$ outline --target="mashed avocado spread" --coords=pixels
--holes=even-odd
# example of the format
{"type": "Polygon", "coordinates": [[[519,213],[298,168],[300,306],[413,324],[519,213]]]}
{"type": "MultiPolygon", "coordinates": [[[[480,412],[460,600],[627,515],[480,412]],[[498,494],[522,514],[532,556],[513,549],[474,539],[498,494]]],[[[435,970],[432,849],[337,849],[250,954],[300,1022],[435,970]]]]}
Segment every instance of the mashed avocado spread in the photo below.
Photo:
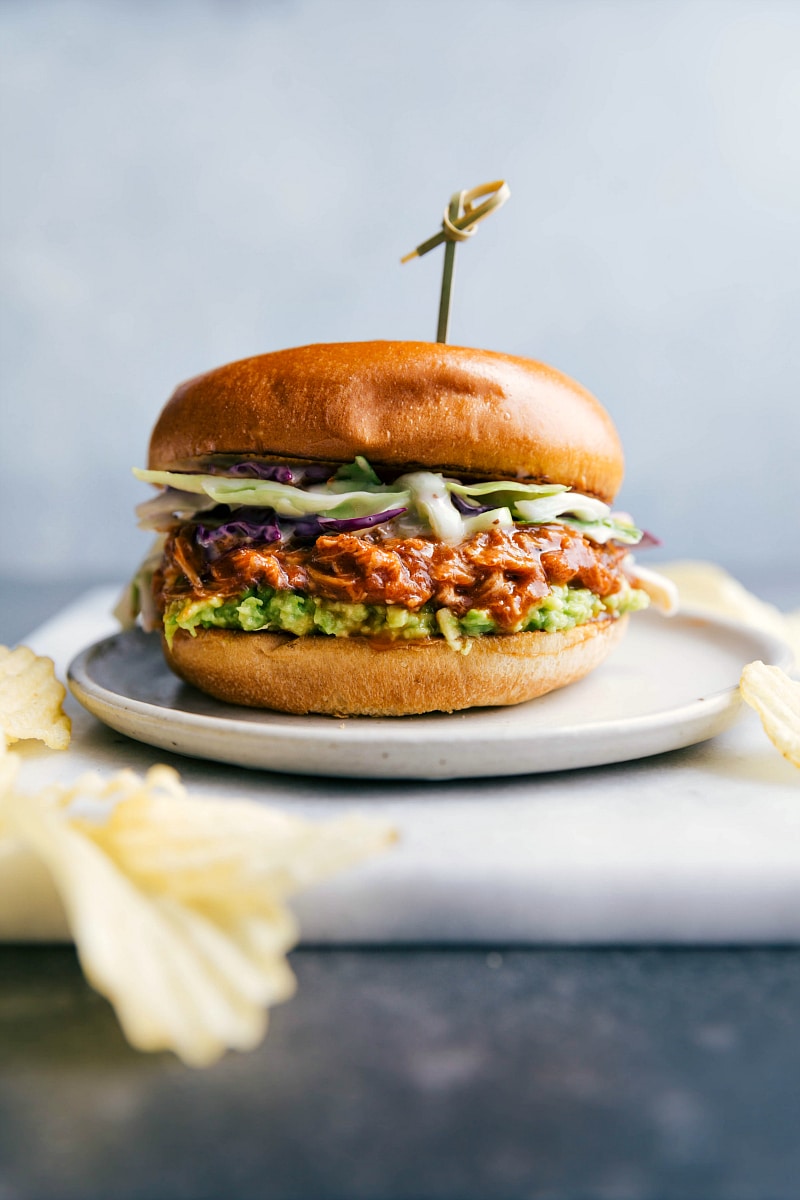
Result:
{"type": "MultiPolygon", "coordinates": [[[[473,609],[460,618],[447,609],[425,605],[415,613],[401,606],[339,602],[296,592],[260,588],[249,590],[234,600],[215,595],[194,601],[174,601],[164,613],[165,635],[170,646],[177,629],[184,629],[194,636],[197,628],[221,628],[253,632],[261,630],[299,635],[320,634],[337,637],[360,636],[379,636],[384,639],[409,640],[441,636],[456,650],[466,649],[463,639],[497,632],[497,624],[485,610],[473,609]]],[[[649,599],[645,592],[625,585],[620,591],[602,598],[587,589],[556,586],[516,627],[502,632],[540,631],[545,632],[565,631],[605,614],[616,616],[648,607],[649,599]]]]}

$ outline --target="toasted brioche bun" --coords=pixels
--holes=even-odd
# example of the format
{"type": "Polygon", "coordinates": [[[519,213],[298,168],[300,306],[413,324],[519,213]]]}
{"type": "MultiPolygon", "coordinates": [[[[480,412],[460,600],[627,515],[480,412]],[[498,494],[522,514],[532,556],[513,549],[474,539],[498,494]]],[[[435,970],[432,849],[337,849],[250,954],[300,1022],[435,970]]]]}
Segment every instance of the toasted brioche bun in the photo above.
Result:
{"type": "Polygon", "coordinates": [[[563,633],[528,632],[475,638],[467,655],[455,652],[440,638],[378,646],[367,638],[299,637],[281,633],[199,629],[194,637],[182,630],[176,633],[171,650],[164,641],[164,653],[171,668],[187,682],[218,699],[235,704],[301,714],[397,716],[437,711],[449,712],[476,706],[505,706],[529,700],[582,678],[600,663],[624,635],[627,617],[590,622],[563,633]]]}
{"type": "Polygon", "coordinates": [[[335,462],[349,461],[362,454],[376,466],[390,468],[424,467],[465,475],[558,482],[610,502],[618,491],[623,475],[622,448],[610,417],[590,393],[557,370],[529,359],[433,343],[379,341],[305,346],[241,360],[193,378],[179,386],[160,415],[150,442],[149,467],[156,470],[190,469],[195,459],[217,453],[335,462]]]}

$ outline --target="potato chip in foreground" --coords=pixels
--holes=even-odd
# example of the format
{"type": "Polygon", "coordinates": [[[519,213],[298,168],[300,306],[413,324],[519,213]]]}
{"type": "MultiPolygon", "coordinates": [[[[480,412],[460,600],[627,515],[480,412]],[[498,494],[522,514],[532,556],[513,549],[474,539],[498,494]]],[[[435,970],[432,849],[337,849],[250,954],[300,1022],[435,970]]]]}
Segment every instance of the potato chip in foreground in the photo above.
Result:
{"type": "Polygon", "coordinates": [[[66,694],[64,688],[55,677],[52,659],[35,655],[28,647],[20,646],[13,650],[0,645],[0,728],[9,742],[25,739],[39,739],[52,749],[66,749],[70,742],[71,724],[61,707],[66,694]]]}
{"type": "Polygon", "coordinates": [[[796,766],[800,768],[800,683],[794,682],[780,668],[757,661],[745,666],[742,673],[740,687],[743,699],[758,712],[767,735],[782,755],[796,766]]]}
{"type": "Polygon", "coordinates": [[[42,859],[60,894],[84,971],[92,985],[112,1002],[128,1040],[141,1050],[173,1049],[188,1066],[209,1066],[229,1048],[244,1050],[256,1046],[266,1032],[267,1007],[291,996],[296,982],[284,956],[297,939],[295,919],[282,902],[284,897],[384,848],[395,835],[385,824],[353,816],[315,824],[247,802],[189,799],[172,769],[155,766],[143,780],[126,770],[105,781],[93,774],[69,787],[52,786],[37,795],[22,795],[8,788],[0,800],[0,834],[15,838],[42,859]],[[87,805],[99,818],[89,820],[87,805]]]}

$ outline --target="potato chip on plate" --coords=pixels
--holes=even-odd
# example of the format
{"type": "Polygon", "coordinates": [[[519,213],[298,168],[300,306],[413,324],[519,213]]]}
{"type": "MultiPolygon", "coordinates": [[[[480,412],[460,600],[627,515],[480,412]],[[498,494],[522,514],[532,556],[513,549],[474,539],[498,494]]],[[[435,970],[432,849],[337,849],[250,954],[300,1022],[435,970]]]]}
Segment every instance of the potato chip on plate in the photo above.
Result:
{"type": "Polygon", "coordinates": [[[743,699],[759,713],[766,733],[781,754],[796,766],[800,767],[800,683],[792,681],[780,668],[757,661],[746,665],[741,676],[740,688],[743,699]]]}
{"type": "Polygon", "coordinates": [[[52,749],[66,749],[70,742],[71,722],[61,709],[66,694],[65,690],[55,677],[53,660],[35,655],[28,647],[22,646],[12,650],[0,645],[0,729],[8,742],[26,739],[39,739],[52,749]]]}

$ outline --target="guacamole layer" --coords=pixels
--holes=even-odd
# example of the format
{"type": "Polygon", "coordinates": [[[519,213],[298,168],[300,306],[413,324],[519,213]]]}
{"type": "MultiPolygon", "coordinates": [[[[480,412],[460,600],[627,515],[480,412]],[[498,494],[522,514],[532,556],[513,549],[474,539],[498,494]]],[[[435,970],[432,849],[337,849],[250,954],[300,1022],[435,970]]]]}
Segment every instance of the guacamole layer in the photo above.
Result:
{"type": "MultiPolygon", "coordinates": [[[[170,603],[164,615],[165,636],[170,644],[177,630],[182,629],[195,636],[197,628],[220,628],[253,632],[261,631],[284,632],[300,636],[314,634],[339,637],[372,636],[394,640],[410,640],[442,636],[456,649],[463,649],[463,640],[497,632],[497,624],[485,610],[473,609],[459,617],[447,609],[426,605],[414,612],[398,605],[350,603],[328,600],[311,594],[260,588],[251,589],[234,599],[216,596],[170,603]]],[[[565,631],[604,615],[617,616],[647,607],[649,599],[645,592],[625,585],[621,590],[605,597],[599,597],[588,589],[554,586],[546,597],[528,612],[518,626],[502,632],[540,631],[545,632],[565,631]]]]}

